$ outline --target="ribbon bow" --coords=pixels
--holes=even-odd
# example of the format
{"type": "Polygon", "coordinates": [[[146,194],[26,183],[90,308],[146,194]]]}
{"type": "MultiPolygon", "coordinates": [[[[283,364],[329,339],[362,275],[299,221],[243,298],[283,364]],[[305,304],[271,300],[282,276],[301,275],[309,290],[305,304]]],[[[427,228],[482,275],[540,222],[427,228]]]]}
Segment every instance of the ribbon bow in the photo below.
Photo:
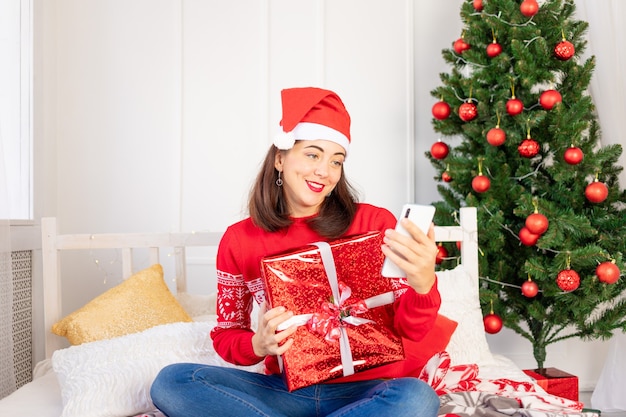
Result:
{"type": "Polygon", "coordinates": [[[343,322],[358,326],[365,323],[372,322],[371,320],[355,317],[355,315],[362,314],[368,311],[365,300],[360,299],[355,302],[347,305],[346,301],[351,297],[352,293],[351,288],[340,281],[338,285],[340,297],[336,302],[323,302],[321,305],[321,312],[314,312],[306,324],[309,331],[324,336],[327,341],[334,342],[339,340],[341,336],[340,328],[343,322]]]}

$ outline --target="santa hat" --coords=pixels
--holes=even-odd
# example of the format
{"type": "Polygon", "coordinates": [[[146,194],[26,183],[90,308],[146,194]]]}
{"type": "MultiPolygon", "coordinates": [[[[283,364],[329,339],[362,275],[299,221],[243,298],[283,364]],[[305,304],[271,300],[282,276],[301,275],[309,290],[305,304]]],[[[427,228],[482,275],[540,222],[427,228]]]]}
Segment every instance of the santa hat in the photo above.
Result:
{"type": "Polygon", "coordinates": [[[350,141],[350,117],[341,99],[333,91],[311,87],[285,89],[281,91],[282,107],[282,119],[280,123],[282,130],[274,140],[274,144],[277,148],[285,150],[292,148],[296,140],[315,140],[320,139],[332,141],[342,146],[348,152],[350,141]]]}

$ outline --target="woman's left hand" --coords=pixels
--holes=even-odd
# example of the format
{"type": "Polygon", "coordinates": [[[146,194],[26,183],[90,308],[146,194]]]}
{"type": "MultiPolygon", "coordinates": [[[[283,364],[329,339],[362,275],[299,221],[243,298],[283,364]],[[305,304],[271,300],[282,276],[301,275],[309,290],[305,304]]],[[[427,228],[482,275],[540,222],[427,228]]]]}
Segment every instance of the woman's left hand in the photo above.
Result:
{"type": "Polygon", "coordinates": [[[434,236],[434,224],[431,223],[427,235],[412,222],[405,218],[401,218],[402,225],[409,233],[411,237],[405,236],[392,229],[385,230],[384,243],[382,250],[384,254],[406,273],[407,282],[418,293],[425,294],[429,292],[435,282],[435,263],[437,252],[437,247],[434,236]]]}

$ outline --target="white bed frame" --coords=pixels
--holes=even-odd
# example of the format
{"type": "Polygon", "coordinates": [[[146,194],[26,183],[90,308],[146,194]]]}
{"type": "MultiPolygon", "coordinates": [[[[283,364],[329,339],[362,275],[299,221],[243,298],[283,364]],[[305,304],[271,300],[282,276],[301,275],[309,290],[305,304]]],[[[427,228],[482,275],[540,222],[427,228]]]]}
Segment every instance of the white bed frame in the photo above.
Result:
{"type": "MultiPolygon", "coordinates": [[[[187,291],[187,262],[186,247],[217,247],[222,233],[202,232],[152,233],[58,234],[57,218],[43,218],[41,226],[42,236],[43,284],[44,295],[44,323],[46,331],[45,344],[46,358],[50,358],[53,352],[63,346],[64,339],[50,332],[52,325],[62,317],[61,286],[61,251],[71,250],[120,249],[122,254],[121,265],[123,278],[127,278],[137,271],[133,268],[133,250],[149,248],[150,264],[160,263],[160,248],[174,248],[173,254],[167,254],[175,257],[176,290],[178,293],[187,291]]],[[[476,284],[478,283],[478,251],[476,209],[472,207],[460,209],[460,226],[435,226],[435,238],[437,242],[461,242],[461,262],[476,284]]]]}
{"type": "Polygon", "coordinates": [[[41,226],[44,304],[44,325],[46,330],[45,345],[45,352],[46,358],[50,358],[53,352],[63,346],[64,339],[50,332],[52,325],[62,318],[61,283],[62,284],[60,251],[73,250],[120,249],[121,253],[121,276],[124,280],[137,271],[133,264],[133,251],[140,249],[148,249],[150,264],[160,263],[161,255],[161,248],[175,248],[166,255],[174,257],[176,292],[187,292],[187,260],[186,247],[217,247],[222,233],[208,232],[148,233],[113,233],[91,234],[58,234],[58,225],[55,217],[42,218],[41,226]]]}
{"type": "MultiPolygon", "coordinates": [[[[134,273],[133,258],[137,258],[136,269],[145,268],[145,262],[167,264],[169,273],[175,270],[175,292],[187,292],[187,265],[192,265],[191,256],[187,258],[187,247],[207,247],[212,254],[220,242],[221,233],[198,232],[194,233],[71,234],[59,234],[55,218],[44,218],[41,225],[42,235],[42,255],[44,287],[44,322],[46,327],[45,344],[46,360],[40,361],[36,368],[37,378],[10,395],[0,400],[0,416],[16,415],[38,417],[58,417],[64,408],[61,387],[52,369],[51,356],[54,351],[67,345],[65,339],[50,333],[51,326],[62,317],[61,292],[61,251],[82,251],[86,254],[97,249],[115,249],[121,252],[121,260],[116,258],[115,267],[121,266],[121,273],[114,272],[114,276],[126,278],[134,273]],[[163,248],[167,248],[169,260],[165,260],[163,248]],[[140,249],[133,257],[133,251],[140,249]],[[146,260],[146,248],[149,254],[146,260]]],[[[462,276],[451,270],[448,278],[453,279],[463,278],[463,289],[448,284],[446,291],[456,294],[469,288],[478,288],[478,238],[476,208],[462,208],[459,213],[459,226],[435,226],[435,238],[437,242],[461,242],[461,256],[459,263],[463,271],[462,276]],[[471,279],[471,284],[465,280],[468,274],[471,279]]],[[[478,378],[493,379],[504,378],[515,381],[532,381],[529,377],[509,359],[493,354],[493,358],[480,364],[482,370],[478,378]]],[[[473,332],[476,324],[468,323],[465,328],[473,332]]],[[[469,312],[469,316],[476,316],[475,312],[469,312]]],[[[478,320],[481,329],[482,320],[478,320]]],[[[68,261],[72,260],[62,256],[68,261]]]]}

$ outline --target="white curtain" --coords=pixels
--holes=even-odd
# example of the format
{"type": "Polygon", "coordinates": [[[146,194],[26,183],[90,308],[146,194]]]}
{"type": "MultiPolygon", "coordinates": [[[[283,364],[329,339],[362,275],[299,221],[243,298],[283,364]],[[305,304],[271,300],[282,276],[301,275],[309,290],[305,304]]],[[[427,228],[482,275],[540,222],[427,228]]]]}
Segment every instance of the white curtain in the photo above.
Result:
{"type": "MultiPolygon", "coordinates": [[[[626,151],[626,130],[621,123],[626,113],[625,89],[626,83],[622,71],[626,62],[626,29],[624,25],[626,18],[626,3],[622,0],[577,0],[578,18],[589,23],[587,55],[596,55],[596,68],[591,81],[590,91],[596,106],[602,135],[601,140],[602,144],[621,144],[626,151]]],[[[626,397],[622,394],[626,383],[626,334],[618,331],[611,340],[605,364],[591,399],[592,407],[603,411],[618,410],[626,410],[626,397]]],[[[620,174],[620,185],[622,189],[626,186],[626,171],[620,174]]],[[[622,153],[619,163],[622,167],[626,167],[626,155],[622,153]]]]}
{"type": "MultiPolygon", "coordinates": [[[[623,119],[626,114],[626,81],[623,75],[623,70],[626,64],[626,57],[624,53],[626,46],[626,28],[623,24],[626,20],[626,3],[622,0],[578,0],[576,4],[579,19],[589,22],[587,56],[592,55],[596,56],[596,68],[591,81],[590,91],[597,109],[598,117],[601,129],[601,143],[606,144],[621,144],[626,153],[626,130],[622,124],[623,119]]],[[[626,171],[620,174],[620,184],[623,189],[626,185],[626,171]]],[[[626,154],[622,153],[619,163],[622,167],[626,167],[626,154]]]]}
{"type": "Polygon", "coordinates": [[[9,196],[7,184],[8,179],[6,174],[5,165],[6,154],[3,150],[2,131],[0,125],[0,399],[9,394],[16,389],[13,337],[12,325],[13,321],[13,288],[11,252],[10,226],[9,222],[10,214],[9,196]]]}

